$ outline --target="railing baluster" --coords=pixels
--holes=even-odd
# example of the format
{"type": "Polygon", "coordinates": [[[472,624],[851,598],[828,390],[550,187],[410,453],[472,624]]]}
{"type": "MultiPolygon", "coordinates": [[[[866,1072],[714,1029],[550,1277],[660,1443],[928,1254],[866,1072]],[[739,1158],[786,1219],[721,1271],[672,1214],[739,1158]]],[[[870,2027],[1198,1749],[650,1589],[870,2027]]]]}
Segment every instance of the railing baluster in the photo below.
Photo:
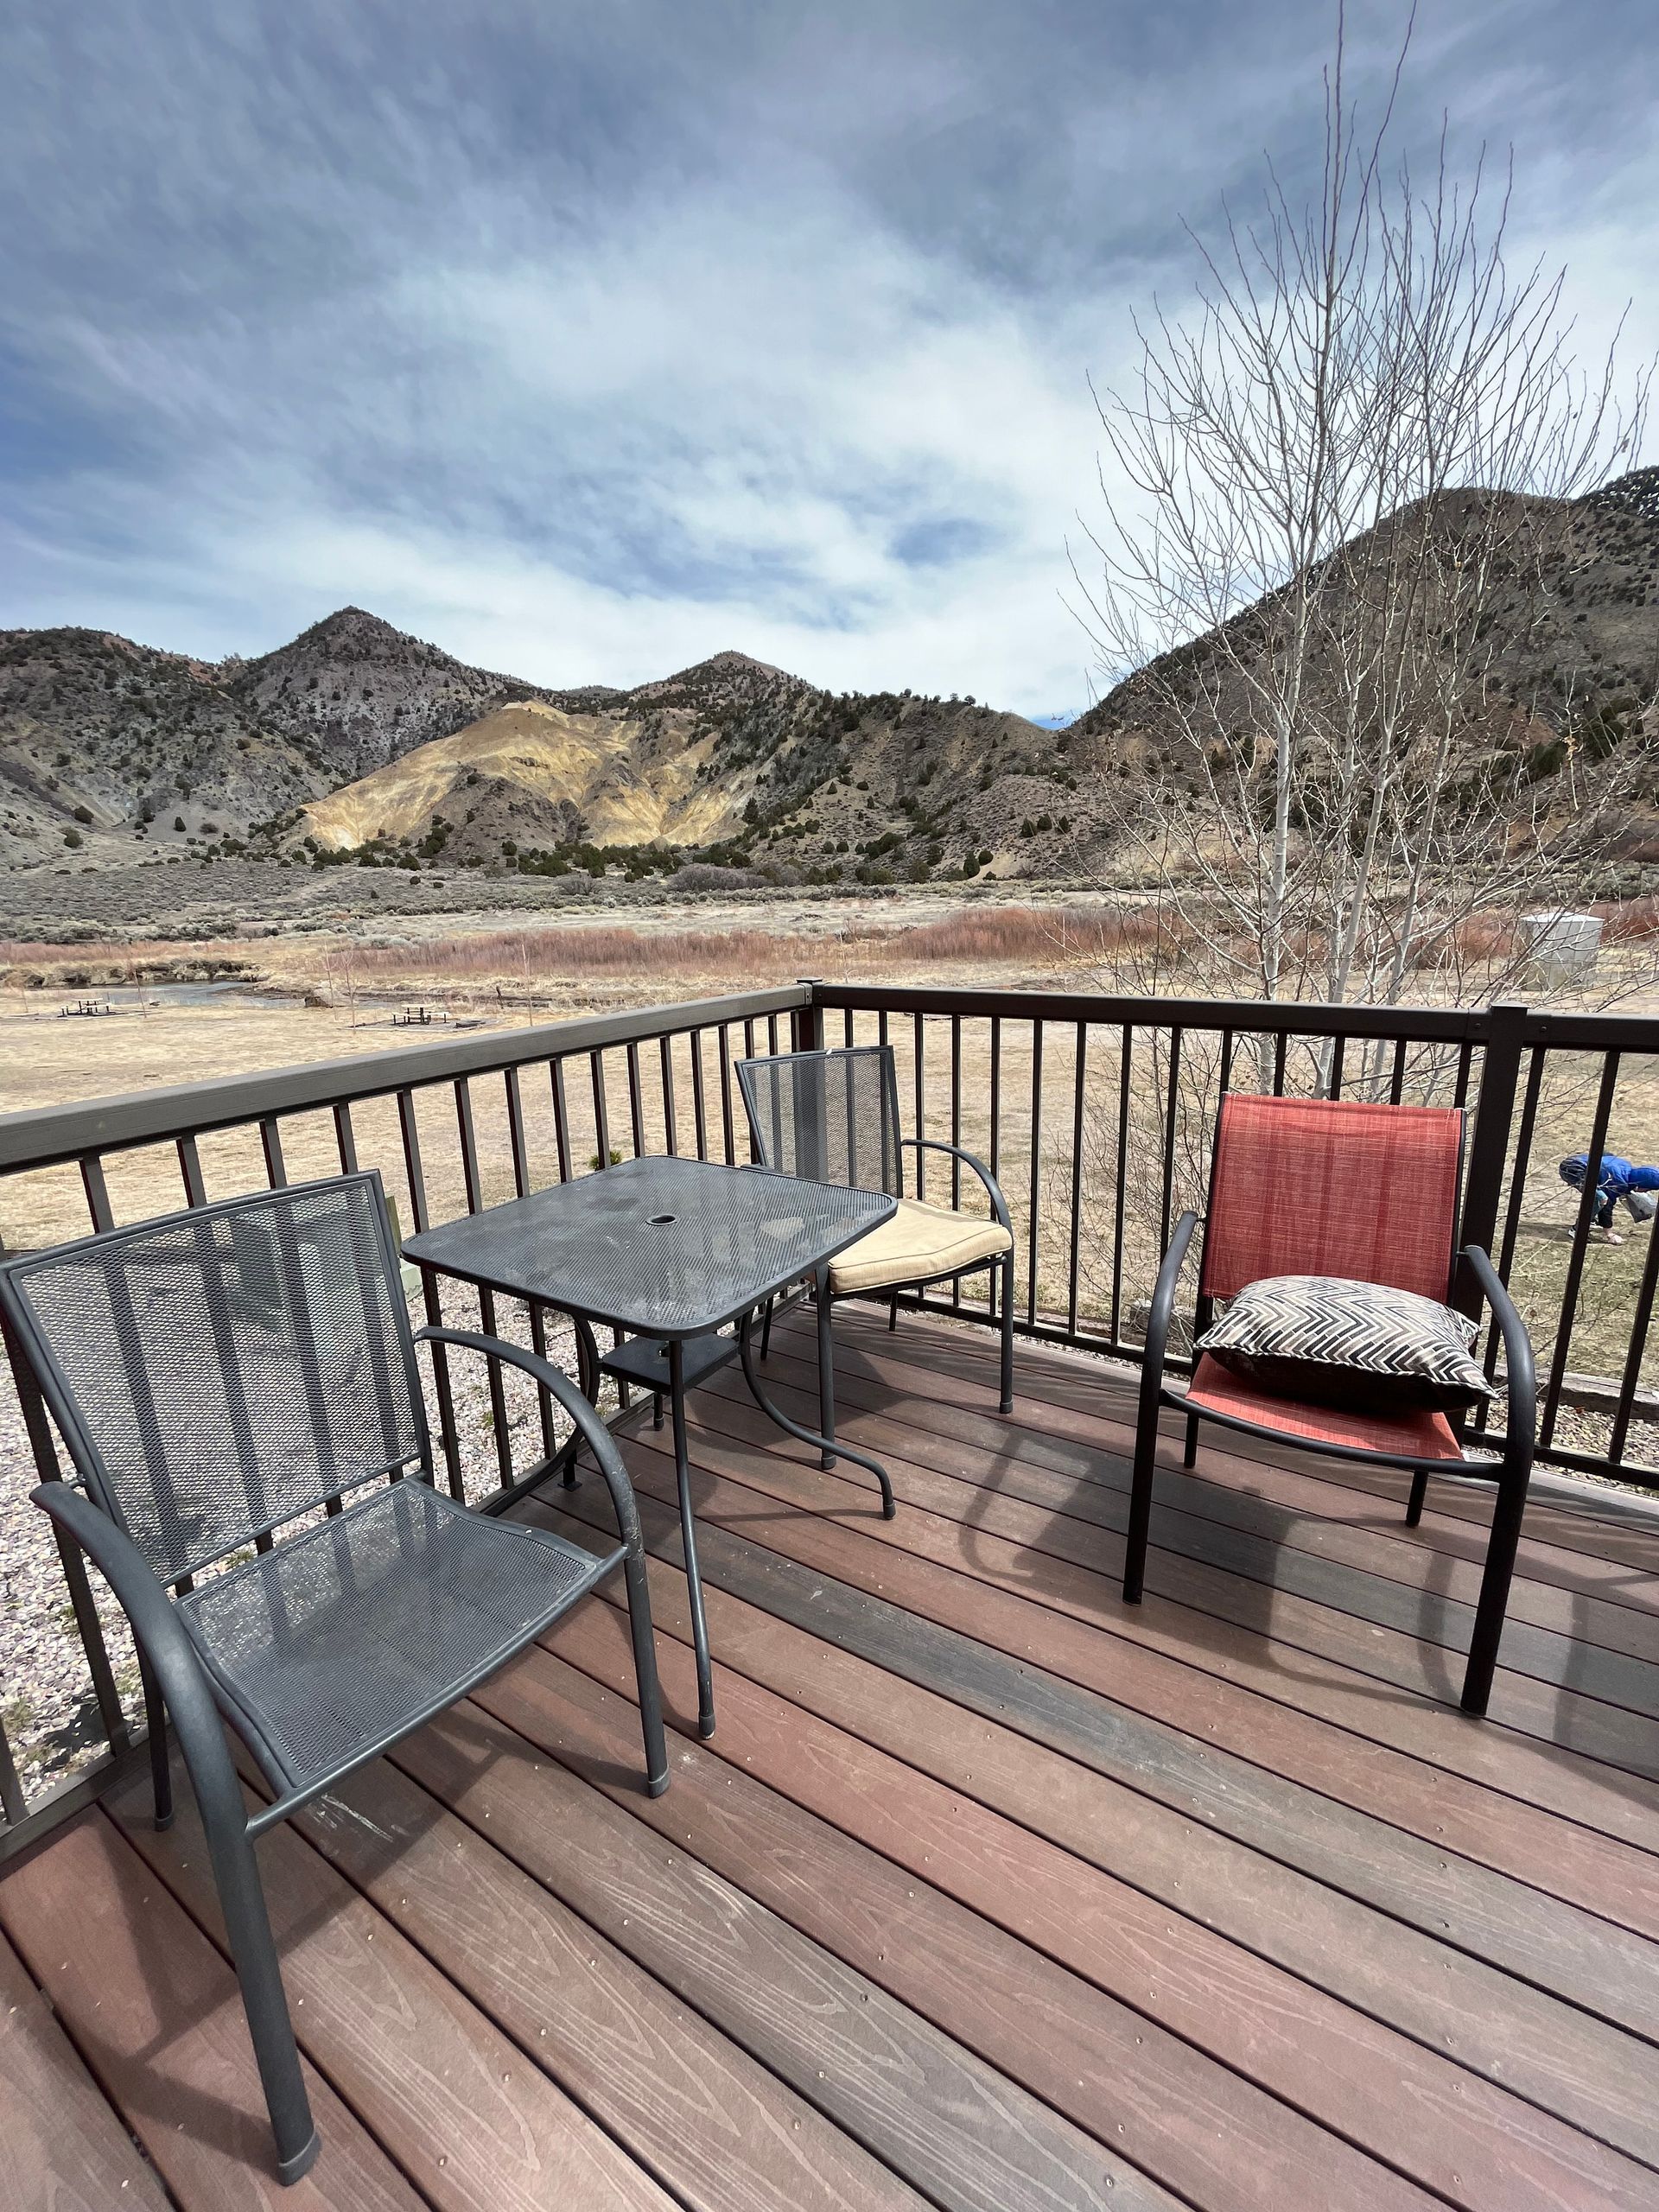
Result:
{"type": "Polygon", "coordinates": [[[176,1139],[175,1147],[188,1205],[194,1208],[205,1205],[208,1200],[196,1140],[194,1135],[184,1135],[176,1139]]]}
{"type": "Polygon", "coordinates": [[[553,1108],[559,1179],[563,1184],[571,1179],[572,1167],[564,1076],[564,1062],[563,1055],[550,1060],[550,1085],[553,1108]]]}
{"type": "Polygon", "coordinates": [[[1607,1459],[1616,1467],[1622,1464],[1654,1307],[1656,1287],[1659,1285],[1659,1238],[1650,1235],[1631,1324],[1629,1349],[1621,1376],[1615,1415],[1607,1450],[1607,1459]]]}
{"type": "Polygon", "coordinates": [[[659,1040],[666,1149],[670,1156],[677,1156],[677,1139],[675,1086],[671,1037],[665,1033],[659,1040]]]}
{"type": "MultiPolygon", "coordinates": [[[[950,1019],[950,1141],[955,1147],[961,1145],[961,1016],[953,1014],[950,1019]]],[[[962,1188],[961,1161],[953,1158],[951,1163],[951,1205],[953,1209],[960,1209],[962,1188]]],[[[950,1301],[953,1310],[961,1310],[961,1283],[958,1276],[950,1284],[950,1301]]]]}
{"type": "Polygon", "coordinates": [[[768,1052],[772,1056],[778,1056],[779,1050],[778,1020],[776,1013],[766,1016],[768,1044],[768,1052]]]}
{"type": "Polygon", "coordinates": [[[846,1048],[852,1048],[855,1042],[854,1013],[852,1007],[849,1007],[843,1009],[843,1044],[846,1048]]]}
{"type": "MultiPolygon", "coordinates": [[[[469,1081],[464,1077],[455,1079],[454,1090],[462,1163],[465,1197],[468,1215],[475,1215],[483,1210],[483,1198],[469,1081]]],[[[514,1477],[504,1385],[499,1363],[492,1359],[486,1363],[496,1453],[503,1489],[512,1487],[514,1477]]],[[[476,1291],[483,1332],[493,1337],[499,1334],[493,1291],[480,1285],[476,1291]]]]}
{"type": "Polygon", "coordinates": [[[1621,1058],[1618,1050],[1606,1052],[1588,1150],[1587,1166],[1560,1305],[1560,1313],[1547,1384],[1538,1440],[1542,1447],[1551,1443],[1566,1371],[1588,1240],[1589,1227],[1596,1206],[1600,1160],[1605,1147],[1621,1058]]]}
{"type": "MultiPolygon", "coordinates": [[[[405,1086],[396,1093],[400,1132],[414,1233],[418,1234],[429,1225],[413,1090],[405,1086]]],[[[435,1343],[429,1347],[433,1359],[435,1386],[440,1414],[440,1433],[450,1491],[456,1500],[464,1502],[464,1481],[459,1449],[447,1346],[435,1343]]],[[[442,1313],[435,1274],[429,1266],[421,1266],[423,1306],[429,1325],[442,1326],[442,1313]]]]}
{"type": "Polygon", "coordinates": [[[1408,1039],[1402,1037],[1397,1040],[1395,1049],[1389,1103],[1397,1105],[1402,1102],[1407,1061],[1408,1039]]]}
{"type": "MultiPolygon", "coordinates": [[[[918,1140],[925,1136],[925,1114],[924,1055],[925,1052],[924,1018],[918,1012],[913,1018],[913,1061],[912,1077],[914,1133],[918,1140]]],[[[925,1202],[925,1154],[918,1149],[914,1155],[915,1197],[918,1202],[925,1202]]]]}
{"type": "Polygon", "coordinates": [[[601,1172],[611,1164],[611,1150],[607,1092],[602,1062],[602,1049],[595,1049],[588,1052],[596,1142],[595,1167],[601,1172]]]}
{"type": "Polygon", "coordinates": [[[1115,1345],[1122,1341],[1120,1332],[1131,1092],[1133,1045],[1133,1028],[1127,1021],[1122,1027],[1120,1051],[1120,1089],[1114,1221],[1109,1338],[1115,1345]]]}
{"type": "Polygon", "coordinates": [[[629,1103],[630,1132],[633,1157],[642,1157],[645,1149],[643,1124],[643,1107],[638,1040],[630,1040],[626,1048],[626,1063],[629,1103]]]}
{"type": "Polygon", "coordinates": [[[1288,1037],[1287,1033],[1280,1032],[1275,1039],[1274,1066],[1274,1096],[1281,1097],[1284,1094],[1285,1077],[1288,1037]]]}
{"type": "Polygon", "coordinates": [[[279,1126],[276,1117],[273,1116],[261,1118],[258,1126],[269,1187],[274,1189],[286,1186],[287,1178],[279,1126]]]}
{"type": "Polygon", "coordinates": [[[531,1174],[519,1071],[514,1066],[503,1071],[510,1153],[516,1197],[524,1198],[531,1189],[531,1174]]]}
{"type": "Polygon", "coordinates": [[[702,1045],[703,1031],[695,1028],[689,1034],[693,1101],[694,1130],[697,1159],[702,1161],[708,1161],[707,1119],[702,1045]]]}
{"type": "Polygon", "coordinates": [[[101,1234],[115,1225],[100,1154],[84,1155],[79,1164],[84,1192],[93,1230],[101,1234]]]}
{"type": "MultiPolygon", "coordinates": [[[[519,1198],[527,1195],[531,1187],[531,1171],[519,1071],[516,1066],[504,1070],[505,1097],[515,1193],[519,1198]]],[[[551,1395],[543,1384],[536,1385],[544,1459],[552,1457],[554,1450],[554,1425],[551,1395]]],[[[545,1327],[542,1308],[535,1300],[524,1300],[533,1349],[539,1357],[547,1357],[545,1327]]]]}
{"type": "Polygon", "coordinates": [[[717,1039],[721,1084],[721,1122],[725,1163],[728,1165],[736,1165],[732,1095],[732,1059],[728,1024],[721,1023],[718,1027],[717,1039]]]}
{"type": "Polygon", "coordinates": [[[358,1172],[359,1164],[349,1102],[341,1101],[335,1103],[332,1110],[338,1152],[342,1173],[349,1174],[358,1172]]]}
{"type": "Polygon", "coordinates": [[[1068,1330],[1075,1335],[1078,1320],[1080,1245],[1084,1157],[1084,1104],[1088,1039],[1087,1024],[1077,1023],[1074,1046],[1074,1089],[1071,1166],[1071,1198],[1067,1314],[1068,1330]]]}
{"type": "Polygon", "coordinates": [[[1028,1322],[1035,1325],[1038,1308],[1039,1222],[1040,1202],[1040,1179],[1044,1024],[1040,1018],[1033,1020],[1033,1058],[1031,1098],[1031,1136],[1027,1268],[1028,1273],[1027,1301],[1028,1322]]]}
{"type": "Polygon", "coordinates": [[[992,1016],[990,1027],[990,1121],[988,1163],[993,1177],[999,1173],[1001,1160],[1001,1017],[992,1016]]]}
{"type": "Polygon", "coordinates": [[[1158,1250],[1160,1256],[1169,1244],[1172,1216],[1179,1071],[1183,1035],[1181,1027],[1172,1028],[1164,1135],[1160,1233],[1158,1250]]]}
{"type": "Polygon", "coordinates": [[[1333,1101],[1340,1100],[1344,1060],[1344,1040],[1340,1034],[1333,1038],[1329,1090],[1329,1097],[1333,1101]]]}
{"type": "Polygon", "coordinates": [[[1466,1039],[1459,1049],[1452,1104],[1455,1108],[1462,1109],[1466,1101],[1472,1061],[1473,1042],[1466,1039]]]}

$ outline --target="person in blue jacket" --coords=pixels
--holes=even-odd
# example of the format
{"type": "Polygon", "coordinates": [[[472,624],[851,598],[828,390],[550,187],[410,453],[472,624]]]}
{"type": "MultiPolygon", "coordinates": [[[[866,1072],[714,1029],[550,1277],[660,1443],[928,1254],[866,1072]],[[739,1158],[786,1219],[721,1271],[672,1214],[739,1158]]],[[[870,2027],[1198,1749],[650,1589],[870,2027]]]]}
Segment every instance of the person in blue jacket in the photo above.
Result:
{"type": "MultiPolygon", "coordinates": [[[[1649,1224],[1659,1211],[1659,1166],[1637,1166],[1619,1156],[1605,1153],[1600,1157],[1593,1223],[1611,1243],[1624,1241],[1613,1230],[1616,1204],[1623,1200],[1636,1223],[1649,1224]]],[[[1589,1154],[1582,1153],[1560,1160],[1559,1169],[1561,1179],[1574,1189],[1582,1192],[1589,1165],[1589,1154]]]]}

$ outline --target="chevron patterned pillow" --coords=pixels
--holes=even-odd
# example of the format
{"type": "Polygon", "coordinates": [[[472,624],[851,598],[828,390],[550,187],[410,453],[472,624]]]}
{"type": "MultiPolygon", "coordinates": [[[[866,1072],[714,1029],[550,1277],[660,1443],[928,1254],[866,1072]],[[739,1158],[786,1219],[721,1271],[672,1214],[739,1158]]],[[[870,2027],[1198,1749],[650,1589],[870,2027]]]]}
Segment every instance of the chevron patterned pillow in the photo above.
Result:
{"type": "Polygon", "coordinates": [[[1222,1366],[1266,1391],[1308,1402],[1382,1414],[1422,1408],[1450,1410],[1468,1407],[1494,1390],[1471,1354],[1477,1323],[1427,1297],[1357,1280],[1285,1274],[1259,1281],[1242,1289],[1198,1344],[1222,1366]]]}

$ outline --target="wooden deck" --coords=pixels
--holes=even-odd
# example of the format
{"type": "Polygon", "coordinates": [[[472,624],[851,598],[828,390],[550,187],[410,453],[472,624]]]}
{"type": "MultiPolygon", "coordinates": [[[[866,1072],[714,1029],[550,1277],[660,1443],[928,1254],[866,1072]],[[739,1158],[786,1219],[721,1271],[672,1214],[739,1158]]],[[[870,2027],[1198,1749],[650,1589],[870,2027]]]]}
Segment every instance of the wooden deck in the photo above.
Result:
{"type": "MultiPolygon", "coordinates": [[[[105,1802],[0,1878],[0,2207],[395,2208],[971,2208],[973,2212],[1325,2208],[1659,2206],[1659,1522],[1533,1506],[1490,1721],[1455,1711],[1488,1501],[1438,1483],[1420,1529],[1402,1525],[1403,1482],[1214,1448],[1162,1477],[1145,1606],[1118,1602],[1130,1387],[1093,1362],[1022,1348],[1013,1422],[995,1414],[995,1344],[984,1335],[844,1307],[837,1316],[844,1433],[887,1457],[900,1510],[884,1525],[858,1469],[825,1477],[761,1421],[728,1372],[693,1400],[720,1727],[700,1745],[665,1436],[641,1427],[626,1445],[649,1533],[674,1780],[655,1804],[642,1795],[623,1616],[595,1602],[454,1713],[260,1846],[325,2152],[298,2190],[280,2190],[187,1789],[175,1829],[155,1834],[140,1785],[105,1802]]],[[[793,1322],[775,1336],[770,1370],[786,1409],[810,1402],[811,1344],[793,1322]]],[[[602,1491],[587,1483],[564,1514],[527,1505],[582,1536],[603,1522],[602,1491]]]]}

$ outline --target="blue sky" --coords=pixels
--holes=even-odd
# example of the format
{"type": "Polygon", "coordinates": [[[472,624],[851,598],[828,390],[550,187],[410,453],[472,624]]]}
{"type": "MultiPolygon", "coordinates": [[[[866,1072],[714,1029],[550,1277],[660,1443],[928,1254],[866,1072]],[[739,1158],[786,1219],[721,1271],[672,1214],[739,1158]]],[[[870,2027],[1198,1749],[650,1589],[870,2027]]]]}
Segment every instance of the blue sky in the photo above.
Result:
{"type": "MultiPolygon", "coordinates": [[[[208,657],[264,651],[342,602],[358,602],[470,659],[550,683],[635,682],[734,645],[833,687],[958,690],[1035,714],[1076,709],[1088,696],[1089,645],[1063,603],[1066,542],[1091,509],[1099,436],[1086,378],[1110,385],[1132,360],[1131,312],[1189,296],[1194,263],[1181,223],[1212,231],[1224,195],[1247,205],[1268,151],[1294,194],[1319,156],[1322,63],[1334,10],[1300,0],[609,0],[596,9],[542,0],[292,0],[262,7],[231,0],[12,0],[0,46],[0,626],[82,622],[208,657]]],[[[1592,346],[1633,296],[1632,356],[1659,349],[1659,47],[1650,0],[1423,0],[1402,96],[1401,149],[1427,149],[1449,113],[1457,152],[1516,149],[1515,251],[1569,265],[1568,301],[1592,346]]],[[[1404,20],[1400,8],[1351,7],[1351,71],[1362,96],[1384,82],[1404,20]]]]}

